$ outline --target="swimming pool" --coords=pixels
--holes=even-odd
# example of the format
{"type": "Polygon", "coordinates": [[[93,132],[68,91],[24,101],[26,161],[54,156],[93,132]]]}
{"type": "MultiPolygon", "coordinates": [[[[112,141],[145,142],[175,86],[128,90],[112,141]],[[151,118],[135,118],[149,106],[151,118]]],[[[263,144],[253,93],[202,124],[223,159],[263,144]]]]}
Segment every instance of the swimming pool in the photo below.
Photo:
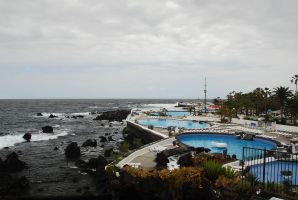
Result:
{"type": "Polygon", "coordinates": [[[262,148],[271,149],[276,147],[276,143],[275,143],[271,141],[259,138],[254,138],[254,140],[253,141],[237,139],[236,136],[232,135],[214,134],[182,134],[184,135],[180,135],[176,136],[177,140],[187,145],[194,147],[203,147],[211,149],[211,152],[218,153],[222,153],[224,148],[221,148],[225,146],[227,147],[227,152],[230,156],[231,155],[235,154],[237,157],[237,159],[242,159],[242,148],[245,147],[258,148],[262,148]]]}
{"type": "Polygon", "coordinates": [[[152,126],[157,127],[166,128],[170,126],[175,126],[179,128],[192,129],[208,128],[210,126],[208,123],[202,122],[196,122],[188,120],[182,120],[164,119],[145,119],[141,120],[138,120],[138,123],[145,126],[154,125],[152,126]]]}
{"type": "Polygon", "coordinates": [[[165,113],[168,115],[174,117],[178,117],[189,116],[190,114],[190,112],[184,111],[169,111],[165,113]]]}
{"type": "MultiPolygon", "coordinates": [[[[285,181],[285,180],[289,181],[293,185],[297,185],[298,183],[298,163],[296,162],[278,161],[274,161],[272,162],[266,162],[265,169],[265,182],[270,182],[281,183],[285,181]],[[283,176],[281,172],[283,171],[290,171],[292,175],[288,176],[283,176]]],[[[249,173],[256,175],[259,180],[263,180],[263,164],[259,164],[255,165],[252,165],[250,169],[249,173]]]]}
{"type": "MultiPolygon", "coordinates": [[[[167,111],[166,114],[168,116],[176,117],[180,117],[189,116],[190,114],[190,112],[184,111],[167,111]]],[[[159,116],[159,113],[157,112],[152,112],[151,115],[155,116],[159,116]]]]}

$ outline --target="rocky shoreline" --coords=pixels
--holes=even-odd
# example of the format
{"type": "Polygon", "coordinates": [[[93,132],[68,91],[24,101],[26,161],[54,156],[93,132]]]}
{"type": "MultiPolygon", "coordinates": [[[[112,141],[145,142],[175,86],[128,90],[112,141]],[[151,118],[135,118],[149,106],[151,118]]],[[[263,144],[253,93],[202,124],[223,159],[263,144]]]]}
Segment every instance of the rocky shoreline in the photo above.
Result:
{"type": "MultiPolygon", "coordinates": [[[[0,198],[31,197],[39,198],[77,196],[91,197],[104,195],[104,188],[100,188],[96,183],[98,178],[105,178],[99,176],[104,168],[108,161],[104,156],[107,151],[117,151],[119,144],[123,139],[122,131],[125,127],[125,123],[121,122],[131,112],[126,110],[118,110],[116,111],[108,111],[108,114],[101,114],[100,121],[95,121],[92,123],[101,123],[97,130],[93,132],[75,135],[71,134],[59,137],[57,139],[32,142],[26,142],[18,144],[12,147],[6,148],[0,150],[0,168],[7,159],[4,159],[9,155],[24,164],[24,167],[12,172],[9,172],[1,170],[0,177],[0,198]],[[12,180],[16,183],[12,183],[10,187],[6,187],[7,180],[12,180]],[[18,185],[21,181],[25,184],[18,185]]],[[[51,131],[48,126],[45,131],[51,131]]]]}

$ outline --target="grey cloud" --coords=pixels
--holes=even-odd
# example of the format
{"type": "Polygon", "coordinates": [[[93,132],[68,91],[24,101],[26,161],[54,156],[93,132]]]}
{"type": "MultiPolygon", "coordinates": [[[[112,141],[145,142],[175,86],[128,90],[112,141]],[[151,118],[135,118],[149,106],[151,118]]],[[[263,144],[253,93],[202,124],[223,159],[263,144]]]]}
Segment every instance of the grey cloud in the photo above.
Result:
{"type": "Polygon", "coordinates": [[[273,87],[281,84],[290,85],[289,78],[297,72],[298,59],[297,55],[298,49],[298,14],[296,10],[298,2],[293,0],[280,1],[274,0],[233,1],[173,0],[125,0],[121,1],[99,0],[0,0],[0,85],[0,98],[10,98],[9,87],[16,91],[14,97],[27,98],[40,96],[46,98],[52,97],[71,98],[77,95],[96,98],[107,97],[164,97],[176,97],[183,98],[200,96],[205,75],[210,81],[209,95],[212,97],[223,96],[231,90],[248,90],[254,87],[262,86],[273,87]],[[79,91],[65,95],[62,91],[70,87],[69,83],[80,80],[79,91]],[[57,84],[46,83],[38,85],[33,80],[38,73],[39,80],[54,78],[57,84]],[[119,86],[120,79],[125,79],[126,83],[120,85],[132,88],[124,94],[119,86]],[[17,88],[25,85],[29,88],[25,96],[17,88]],[[50,97],[37,92],[48,87],[50,97]],[[104,82],[111,82],[109,91],[100,85],[104,82]],[[142,88],[149,88],[155,92],[145,93],[142,88]],[[11,77],[15,77],[14,84],[10,83],[11,77]]]}

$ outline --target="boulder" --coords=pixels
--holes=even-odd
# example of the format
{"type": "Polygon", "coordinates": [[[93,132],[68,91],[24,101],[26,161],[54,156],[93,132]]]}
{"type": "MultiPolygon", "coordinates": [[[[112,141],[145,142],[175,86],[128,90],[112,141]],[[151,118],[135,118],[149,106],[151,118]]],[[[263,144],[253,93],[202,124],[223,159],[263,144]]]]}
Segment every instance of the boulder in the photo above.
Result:
{"type": "Polygon", "coordinates": [[[116,110],[114,111],[108,111],[104,112],[100,115],[99,115],[95,118],[93,119],[96,120],[102,120],[117,121],[121,121],[127,118],[127,117],[131,112],[131,110],[116,110]]]}
{"type": "Polygon", "coordinates": [[[95,169],[100,168],[104,168],[108,163],[108,161],[102,156],[97,157],[99,158],[91,158],[88,163],[88,167],[95,169]]]}
{"type": "Polygon", "coordinates": [[[108,140],[111,141],[116,141],[111,137],[113,136],[108,136],[108,140]]]}
{"type": "Polygon", "coordinates": [[[19,160],[18,155],[14,152],[11,153],[6,156],[6,160],[3,161],[3,165],[2,167],[7,171],[13,172],[20,171],[26,168],[27,166],[25,162],[19,160]]]}
{"type": "Polygon", "coordinates": [[[100,142],[107,142],[107,138],[103,136],[99,136],[100,140],[100,142]]]}
{"type": "Polygon", "coordinates": [[[77,119],[77,117],[75,116],[70,117],[73,119],[77,119]]]}
{"type": "Polygon", "coordinates": [[[49,118],[56,118],[59,117],[52,114],[50,114],[49,118]]]}
{"type": "Polygon", "coordinates": [[[36,116],[43,116],[43,114],[41,113],[37,113],[36,116]]]}
{"type": "Polygon", "coordinates": [[[55,152],[56,151],[60,149],[57,147],[54,148],[55,152]]]}
{"type": "Polygon", "coordinates": [[[76,161],[75,164],[76,166],[82,169],[85,169],[87,167],[88,163],[87,163],[83,160],[80,159],[76,161]]]}
{"type": "Polygon", "coordinates": [[[31,139],[31,136],[33,136],[29,133],[25,133],[23,137],[28,143],[31,139]]]}
{"type": "Polygon", "coordinates": [[[80,157],[81,153],[80,148],[77,144],[76,142],[72,142],[66,147],[65,152],[65,156],[68,158],[76,158],[80,157]]]}
{"type": "Polygon", "coordinates": [[[94,139],[95,140],[89,139],[85,141],[82,145],[82,147],[96,147],[97,145],[97,141],[94,139]]]}
{"type": "Polygon", "coordinates": [[[82,115],[78,115],[75,117],[80,118],[84,118],[84,116],[82,115]]]}
{"type": "Polygon", "coordinates": [[[191,153],[186,153],[188,154],[185,154],[181,156],[180,157],[177,163],[181,166],[179,167],[190,167],[194,166],[194,164],[191,153]]]}
{"type": "Polygon", "coordinates": [[[253,140],[254,136],[255,135],[251,134],[245,133],[247,134],[243,135],[243,140],[253,140]]]}
{"type": "Polygon", "coordinates": [[[53,127],[51,126],[46,126],[42,127],[43,134],[44,133],[53,133],[53,127]]]}

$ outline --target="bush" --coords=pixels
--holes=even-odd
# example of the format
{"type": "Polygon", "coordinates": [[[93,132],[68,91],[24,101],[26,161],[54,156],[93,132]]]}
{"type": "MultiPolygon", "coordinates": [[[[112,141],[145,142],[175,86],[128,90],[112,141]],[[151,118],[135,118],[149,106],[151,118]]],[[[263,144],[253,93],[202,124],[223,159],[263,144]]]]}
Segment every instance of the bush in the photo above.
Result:
{"type": "Polygon", "coordinates": [[[225,169],[217,162],[211,160],[203,163],[203,166],[202,164],[205,173],[205,177],[211,181],[211,182],[215,183],[215,182],[218,178],[220,176],[225,174],[225,169]]]}
{"type": "Polygon", "coordinates": [[[125,142],[121,143],[121,144],[119,148],[119,150],[123,153],[127,153],[129,150],[129,143],[128,142],[125,142]]]}
{"type": "Polygon", "coordinates": [[[134,148],[138,148],[142,146],[143,146],[143,144],[141,138],[134,138],[132,142],[133,149],[134,148]]]}

